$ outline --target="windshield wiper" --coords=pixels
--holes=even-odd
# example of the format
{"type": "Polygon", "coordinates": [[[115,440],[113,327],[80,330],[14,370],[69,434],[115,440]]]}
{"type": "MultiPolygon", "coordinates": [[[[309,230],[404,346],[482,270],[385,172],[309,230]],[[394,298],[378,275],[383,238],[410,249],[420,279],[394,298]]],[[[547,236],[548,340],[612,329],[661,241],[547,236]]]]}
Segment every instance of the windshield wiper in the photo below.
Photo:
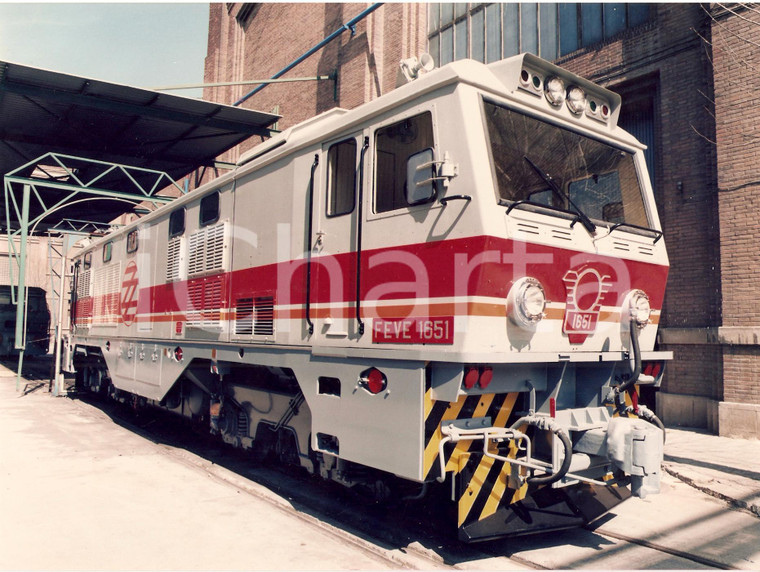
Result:
{"type": "Polygon", "coordinates": [[[567,201],[573,208],[578,216],[580,221],[589,233],[594,233],[596,230],[596,226],[591,220],[572,200],[568,194],[562,191],[562,190],[548,173],[541,170],[528,156],[524,156],[524,158],[529,164],[550,188],[550,189],[562,199],[567,201]]]}

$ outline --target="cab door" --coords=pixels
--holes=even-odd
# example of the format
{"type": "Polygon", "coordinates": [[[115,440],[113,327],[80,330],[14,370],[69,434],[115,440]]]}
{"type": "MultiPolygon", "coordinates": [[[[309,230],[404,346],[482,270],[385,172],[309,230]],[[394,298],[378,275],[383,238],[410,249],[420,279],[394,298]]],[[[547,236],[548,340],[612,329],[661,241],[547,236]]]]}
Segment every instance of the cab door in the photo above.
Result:
{"type": "Polygon", "coordinates": [[[323,148],[320,161],[325,167],[321,172],[320,190],[314,215],[314,230],[312,238],[312,288],[311,299],[314,327],[314,343],[321,345],[342,345],[361,336],[356,314],[357,266],[357,250],[360,245],[358,223],[361,212],[359,201],[359,187],[362,177],[361,161],[364,156],[364,140],[360,133],[327,143],[323,148]]]}

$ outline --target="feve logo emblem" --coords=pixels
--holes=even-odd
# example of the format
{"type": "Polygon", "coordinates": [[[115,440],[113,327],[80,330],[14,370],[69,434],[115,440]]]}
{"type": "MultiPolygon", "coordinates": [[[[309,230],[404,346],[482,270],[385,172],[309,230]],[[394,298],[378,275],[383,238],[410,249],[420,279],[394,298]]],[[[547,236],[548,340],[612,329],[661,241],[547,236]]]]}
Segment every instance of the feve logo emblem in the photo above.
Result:
{"type": "Polygon", "coordinates": [[[126,267],[123,276],[121,287],[121,302],[120,307],[122,320],[125,325],[130,326],[133,322],[137,315],[138,297],[138,288],[139,282],[137,265],[134,261],[130,261],[126,267]]]}
{"type": "Polygon", "coordinates": [[[588,336],[595,333],[604,296],[612,287],[611,277],[601,273],[593,267],[586,266],[576,270],[568,270],[563,278],[567,292],[565,316],[563,324],[563,332],[568,335],[570,343],[575,344],[583,343],[588,336]]]}

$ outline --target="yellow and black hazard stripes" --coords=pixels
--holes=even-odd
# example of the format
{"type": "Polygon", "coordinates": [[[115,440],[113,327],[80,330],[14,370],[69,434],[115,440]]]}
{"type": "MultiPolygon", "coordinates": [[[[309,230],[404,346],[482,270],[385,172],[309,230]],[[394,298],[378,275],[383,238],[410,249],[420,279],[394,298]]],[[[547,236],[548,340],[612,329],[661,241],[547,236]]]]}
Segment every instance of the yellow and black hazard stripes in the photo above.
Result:
{"type": "Polygon", "coordinates": [[[469,521],[485,518],[495,513],[507,490],[507,482],[509,475],[510,467],[503,461],[484,456],[480,453],[460,455],[460,468],[458,476],[460,484],[458,502],[458,526],[460,527],[469,521]]]}
{"type": "MultiPolygon", "coordinates": [[[[442,423],[459,419],[490,417],[493,427],[506,427],[514,406],[518,393],[461,396],[457,402],[433,401],[429,389],[425,397],[425,446],[423,468],[423,473],[426,479],[440,476],[439,446],[443,437],[441,429],[442,423]]],[[[458,473],[458,456],[471,450],[482,449],[483,443],[479,440],[473,441],[461,441],[455,445],[447,445],[444,451],[446,472],[451,471],[458,473]]]]}
{"type": "MultiPolygon", "coordinates": [[[[509,463],[482,454],[483,440],[462,440],[444,447],[445,472],[455,473],[459,486],[458,511],[460,528],[464,523],[483,519],[495,514],[499,506],[524,498],[525,491],[509,487],[512,467],[509,463]]],[[[439,446],[443,437],[441,426],[446,421],[486,417],[490,417],[493,427],[507,427],[512,416],[518,393],[461,396],[457,402],[433,401],[429,389],[425,401],[425,430],[424,473],[427,479],[440,476],[439,446]]]]}

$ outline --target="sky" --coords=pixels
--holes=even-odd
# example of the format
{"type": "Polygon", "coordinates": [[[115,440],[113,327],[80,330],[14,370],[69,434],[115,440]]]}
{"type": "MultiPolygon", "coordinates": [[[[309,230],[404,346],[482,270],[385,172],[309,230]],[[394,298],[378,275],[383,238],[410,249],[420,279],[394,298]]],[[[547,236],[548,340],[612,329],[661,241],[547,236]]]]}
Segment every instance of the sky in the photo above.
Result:
{"type": "MultiPolygon", "coordinates": [[[[11,3],[0,0],[0,60],[116,83],[148,88],[202,83],[207,44],[209,3],[145,3],[76,3],[72,2],[42,3],[31,2],[11,3]]],[[[168,92],[177,95],[200,98],[201,89],[168,92]]]]}

